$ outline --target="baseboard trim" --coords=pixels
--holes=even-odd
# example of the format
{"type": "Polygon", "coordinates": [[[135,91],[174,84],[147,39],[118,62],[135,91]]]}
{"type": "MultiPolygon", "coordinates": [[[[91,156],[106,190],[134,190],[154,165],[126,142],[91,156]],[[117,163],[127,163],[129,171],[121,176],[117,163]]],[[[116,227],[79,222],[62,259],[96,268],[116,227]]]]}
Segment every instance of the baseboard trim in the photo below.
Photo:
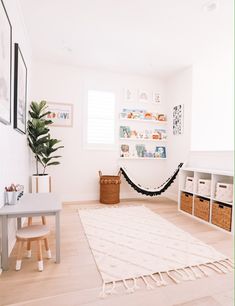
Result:
{"type": "Polygon", "coordinates": [[[178,200],[178,194],[171,192],[166,192],[164,196],[169,199],[177,202],[178,200]]]}

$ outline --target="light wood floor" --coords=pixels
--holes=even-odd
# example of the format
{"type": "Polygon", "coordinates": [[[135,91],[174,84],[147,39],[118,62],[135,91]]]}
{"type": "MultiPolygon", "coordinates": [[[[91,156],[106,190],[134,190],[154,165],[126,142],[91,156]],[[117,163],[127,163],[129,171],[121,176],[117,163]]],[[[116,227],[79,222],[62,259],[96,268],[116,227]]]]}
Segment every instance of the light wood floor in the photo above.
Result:
{"type": "MultiPolygon", "coordinates": [[[[45,268],[43,272],[37,272],[36,267],[35,250],[32,259],[24,259],[21,272],[14,271],[15,259],[15,247],[10,258],[10,270],[0,275],[0,305],[55,306],[78,306],[82,305],[93,306],[173,306],[233,306],[233,273],[221,274],[212,273],[210,277],[192,281],[182,282],[177,285],[173,283],[165,287],[159,287],[153,290],[146,290],[144,287],[132,294],[128,294],[120,287],[117,294],[104,299],[98,297],[102,283],[101,279],[90,250],[77,212],[77,208],[86,206],[91,207],[103,204],[74,204],[64,205],[61,218],[61,225],[62,239],[61,244],[62,254],[62,260],[60,264],[56,264],[51,260],[44,260],[45,268]]],[[[145,205],[179,227],[232,258],[233,248],[233,241],[232,236],[189,217],[177,211],[176,203],[165,198],[159,198],[155,200],[135,200],[123,201],[120,205],[145,205]]],[[[52,252],[54,252],[54,218],[47,218],[52,230],[50,241],[52,252]]]]}

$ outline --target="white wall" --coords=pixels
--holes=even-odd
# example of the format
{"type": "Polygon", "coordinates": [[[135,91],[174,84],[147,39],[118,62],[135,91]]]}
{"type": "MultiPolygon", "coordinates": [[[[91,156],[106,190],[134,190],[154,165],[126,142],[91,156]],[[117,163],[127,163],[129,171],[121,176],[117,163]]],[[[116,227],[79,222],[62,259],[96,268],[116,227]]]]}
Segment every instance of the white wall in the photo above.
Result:
{"type": "MultiPolygon", "coordinates": [[[[29,168],[29,157],[26,139],[26,136],[21,134],[13,129],[13,123],[10,125],[5,125],[0,122],[0,135],[1,139],[0,160],[0,208],[4,203],[4,187],[13,183],[19,183],[24,185],[27,193],[28,188],[29,168]]],[[[12,90],[13,88],[14,47],[14,43],[17,42],[20,47],[28,69],[28,88],[30,91],[31,71],[31,50],[25,30],[24,23],[22,22],[20,9],[17,0],[7,0],[9,1],[4,1],[12,27],[12,37],[13,41],[12,58],[12,90]]],[[[10,249],[14,242],[15,234],[14,229],[15,225],[12,219],[9,225],[9,233],[10,249]]],[[[13,89],[12,91],[12,123],[13,121],[13,89]]]]}
{"type": "MultiPolygon", "coordinates": [[[[221,104],[218,110],[227,112],[232,103],[231,80],[231,75],[228,71],[222,75],[228,82],[225,86],[219,86],[217,83],[221,76],[220,74],[221,70],[216,70],[212,69],[210,73],[203,74],[203,62],[196,64],[191,68],[186,69],[169,78],[166,83],[166,97],[168,109],[169,126],[168,129],[168,149],[167,172],[169,176],[177,165],[181,162],[186,162],[186,167],[191,167],[205,169],[212,169],[233,171],[233,161],[234,153],[231,149],[233,141],[232,135],[233,129],[229,126],[233,120],[233,113],[230,109],[230,115],[223,117],[221,115],[219,120],[215,115],[215,109],[219,104],[214,105],[214,101],[218,102],[218,98],[223,92],[226,99],[221,104]],[[181,135],[174,136],[172,132],[172,110],[174,105],[184,104],[184,133],[181,135]],[[223,137],[220,132],[216,135],[213,130],[219,130],[220,127],[224,133],[223,137]],[[218,93],[218,97],[213,99],[209,98],[214,96],[218,93]],[[227,129],[227,135],[225,131],[225,126],[227,129]],[[198,69],[200,65],[202,70],[198,69]],[[211,84],[217,84],[215,87],[211,84]],[[219,128],[216,127],[219,123],[219,128]]],[[[175,182],[168,190],[165,195],[173,199],[177,200],[178,184],[178,178],[175,182]]],[[[219,63],[216,66],[218,69],[219,63]]]]}
{"type": "MultiPolygon", "coordinates": [[[[167,172],[168,176],[170,176],[176,168],[180,162],[186,162],[189,157],[190,150],[191,118],[192,94],[192,68],[190,67],[186,69],[181,71],[167,80],[166,85],[166,96],[168,111],[167,111],[169,123],[168,130],[168,149],[167,172]],[[179,135],[173,135],[173,107],[181,104],[185,105],[184,106],[184,129],[183,134],[179,135]]],[[[177,200],[178,184],[178,177],[173,185],[167,190],[166,195],[171,198],[177,200]]]]}
{"type": "Polygon", "coordinates": [[[212,56],[202,60],[194,65],[193,70],[193,95],[192,118],[192,150],[203,151],[226,151],[233,150],[234,146],[234,99],[233,66],[232,56],[226,53],[222,55],[217,52],[217,58],[212,57],[212,56]]]}
{"type": "Polygon", "coordinates": [[[195,54],[193,69],[193,86],[192,109],[192,136],[191,149],[194,151],[230,151],[234,149],[234,23],[234,1],[223,1],[215,14],[208,14],[203,16],[207,19],[207,26],[203,28],[199,21],[198,26],[201,30],[200,38],[201,43],[195,54]]]}
{"type": "MultiPolygon", "coordinates": [[[[113,174],[117,173],[120,166],[119,153],[119,147],[112,151],[104,150],[100,151],[96,150],[88,150],[84,148],[84,131],[86,122],[84,117],[87,98],[86,99],[87,89],[115,91],[117,102],[117,139],[119,134],[118,125],[118,117],[122,102],[124,107],[128,105],[123,104],[123,88],[144,89],[151,91],[157,90],[161,91],[163,103],[157,108],[160,112],[164,110],[165,92],[163,83],[159,80],[143,77],[131,76],[100,71],[38,62],[33,64],[33,75],[32,96],[34,100],[38,101],[44,99],[51,102],[72,103],[74,106],[74,123],[73,128],[67,128],[57,127],[51,128],[52,136],[62,140],[62,144],[66,147],[60,153],[62,154],[61,165],[49,168],[49,172],[53,177],[53,190],[61,194],[64,201],[89,200],[98,199],[99,195],[98,174],[98,170],[102,170],[103,174],[113,174]]],[[[135,178],[138,183],[155,187],[157,184],[161,183],[165,175],[165,170],[166,161],[153,161],[149,160],[143,161],[131,160],[129,161],[121,161],[135,178]]],[[[132,191],[123,179],[121,187],[121,193],[122,197],[137,196],[137,193],[132,191]]],[[[153,105],[149,104],[148,109],[153,110],[153,105]]],[[[134,108],[138,106],[138,103],[133,103],[134,108]]]]}

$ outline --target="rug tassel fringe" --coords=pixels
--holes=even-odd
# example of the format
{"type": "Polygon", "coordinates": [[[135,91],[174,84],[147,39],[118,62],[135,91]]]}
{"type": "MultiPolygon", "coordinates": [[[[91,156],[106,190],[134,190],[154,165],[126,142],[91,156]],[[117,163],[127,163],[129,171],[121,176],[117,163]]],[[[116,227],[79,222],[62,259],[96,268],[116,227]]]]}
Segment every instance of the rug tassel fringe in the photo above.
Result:
{"type": "Polygon", "coordinates": [[[133,288],[136,290],[141,288],[137,285],[137,279],[135,278],[133,278],[134,284],[133,288]]]}
{"type": "Polygon", "coordinates": [[[114,280],[112,283],[112,287],[110,289],[106,290],[106,294],[112,294],[117,293],[115,287],[116,287],[116,283],[114,280]]]}
{"type": "Polygon", "coordinates": [[[172,273],[171,275],[169,271],[165,272],[167,273],[168,277],[172,279],[177,285],[178,283],[179,285],[180,281],[176,279],[176,278],[172,276],[172,273]]]}
{"type": "Polygon", "coordinates": [[[161,286],[161,282],[154,277],[155,276],[151,274],[150,276],[156,283],[157,287],[161,286]]]}
{"type": "Polygon", "coordinates": [[[188,280],[195,280],[195,278],[185,269],[187,268],[183,268],[183,270],[187,276],[188,278],[188,280]]]}
{"type": "Polygon", "coordinates": [[[224,260],[224,261],[234,269],[234,263],[231,261],[233,260],[228,259],[224,260]]]}
{"type": "Polygon", "coordinates": [[[214,262],[213,264],[225,274],[229,272],[228,269],[226,269],[223,265],[218,262],[214,262]]]}
{"type": "Polygon", "coordinates": [[[186,275],[178,269],[174,271],[180,276],[183,281],[187,281],[190,279],[186,276],[188,275],[186,275]]]}
{"type": "Polygon", "coordinates": [[[223,268],[218,266],[217,263],[214,262],[210,264],[212,265],[218,269],[218,272],[219,270],[221,274],[222,273],[226,274],[227,273],[223,268]]]}
{"type": "Polygon", "coordinates": [[[196,279],[200,279],[201,277],[201,276],[193,266],[191,266],[189,267],[193,274],[196,279]]]}
{"type": "Polygon", "coordinates": [[[99,297],[103,299],[107,297],[107,295],[105,291],[106,287],[106,283],[104,282],[103,281],[102,290],[99,295],[99,297]]]}
{"type": "Polygon", "coordinates": [[[149,290],[154,289],[154,287],[148,283],[148,282],[144,276],[141,276],[141,277],[143,280],[145,284],[147,289],[149,290]]]}
{"type": "Polygon", "coordinates": [[[197,268],[202,272],[205,277],[208,277],[209,275],[203,268],[203,267],[198,265],[197,268]]]}
{"type": "Polygon", "coordinates": [[[204,265],[207,266],[209,268],[210,268],[220,274],[224,273],[223,272],[222,270],[217,267],[217,266],[212,263],[208,263],[204,265]]]}
{"type": "Polygon", "coordinates": [[[126,292],[129,293],[133,293],[134,291],[134,287],[132,287],[132,288],[128,286],[126,280],[123,279],[123,283],[125,288],[126,288],[126,292]]]}
{"type": "Polygon", "coordinates": [[[166,286],[167,284],[167,283],[164,279],[161,273],[162,272],[158,272],[160,279],[160,281],[161,285],[166,286]]]}
{"type": "MultiPolygon", "coordinates": [[[[209,262],[206,264],[201,264],[194,266],[189,266],[186,268],[179,268],[179,269],[161,272],[154,273],[159,275],[159,279],[153,274],[137,277],[132,278],[129,280],[133,280],[133,287],[129,286],[126,279],[123,279],[122,281],[127,293],[132,293],[136,290],[140,288],[137,284],[137,278],[141,278],[145,284],[147,289],[155,289],[149,282],[147,277],[149,277],[155,282],[157,287],[160,286],[165,286],[168,284],[163,277],[163,273],[166,273],[169,278],[177,284],[179,284],[181,280],[194,280],[203,277],[198,271],[200,271],[206,278],[210,275],[205,269],[205,267],[209,268],[220,274],[224,273],[228,273],[234,269],[232,261],[229,259],[224,259],[217,261],[213,262],[209,262]],[[180,280],[176,278],[173,272],[175,272],[180,278],[180,280]]],[[[116,284],[115,280],[110,282],[103,282],[101,291],[99,297],[104,299],[110,294],[116,293],[116,284]]]]}
{"type": "Polygon", "coordinates": [[[219,266],[220,264],[225,270],[226,268],[226,271],[227,273],[232,271],[233,270],[232,267],[227,264],[225,263],[227,262],[222,261],[218,261],[219,266]]]}

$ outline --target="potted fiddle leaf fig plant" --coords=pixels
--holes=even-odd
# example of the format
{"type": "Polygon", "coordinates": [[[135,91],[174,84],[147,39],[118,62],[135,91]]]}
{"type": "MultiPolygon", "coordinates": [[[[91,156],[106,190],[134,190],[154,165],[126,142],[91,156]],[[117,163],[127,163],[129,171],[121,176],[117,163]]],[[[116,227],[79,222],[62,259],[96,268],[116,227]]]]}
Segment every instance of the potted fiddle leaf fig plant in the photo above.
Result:
{"type": "Polygon", "coordinates": [[[47,119],[47,117],[50,113],[47,109],[47,104],[45,100],[40,102],[32,102],[30,106],[29,115],[29,119],[27,123],[27,134],[28,144],[34,156],[36,165],[36,173],[32,175],[32,192],[51,192],[51,176],[44,171],[50,166],[60,164],[57,159],[61,157],[60,155],[52,155],[59,149],[64,147],[62,146],[55,146],[61,141],[56,139],[51,138],[49,126],[53,123],[52,121],[47,119]]]}

